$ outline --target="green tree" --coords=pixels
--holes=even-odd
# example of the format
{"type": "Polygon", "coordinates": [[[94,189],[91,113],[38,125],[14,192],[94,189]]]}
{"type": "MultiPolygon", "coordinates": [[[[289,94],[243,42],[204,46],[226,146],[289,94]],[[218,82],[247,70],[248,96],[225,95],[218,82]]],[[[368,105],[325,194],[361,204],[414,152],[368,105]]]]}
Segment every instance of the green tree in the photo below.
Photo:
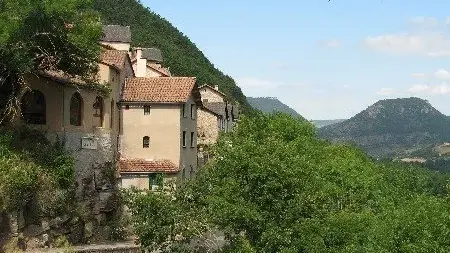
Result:
{"type": "MultiPolygon", "coordinates": [[[[244,117],[234,132],[221,136],[215,150],[215,158],[197,174],[196,178],[178,187],[168,195],[162,192],[132,195],[129,205],[132,211],[136,232],[141,238],[142,245],[151,249],[164,249],[169,252],[177,252],[182,245],[186,251],[196,251],[192,240],[201,242],[195,245],[207,245],[209,237],[204,236],[206,231],[222,231],[225,236],[224,252],[448,252],[450,244],[447,234],[450,230],[450,218],[448,214],[447,175],[414,167],[404,167],[400,164],[386,164],[376,163],[360,150],[348,145],[333,145],[316,137],[315,128],[309,123],[281,114],[265,115],[261,114],[253,118],[244,117]]],[[[208,251],[203,248],[197,252],[208,251]]]]}
{"type": "Polygon", "coordinates": [[[37,74],[41,71],[61,71],[70,76],[77,76],[91,83],[95,83],[94,75],[97,71],[97,62],[100,51],[100,47],[98,43],[101,33],[101,28],[98,15],[90,9],[91,0],[28,0],[24,1],[4,0],[0,2],[0,106],[3,116],[13,116],[18,106],[17,98],[21,89],[26,85],[24,79],[27,74],[37,74]]]}

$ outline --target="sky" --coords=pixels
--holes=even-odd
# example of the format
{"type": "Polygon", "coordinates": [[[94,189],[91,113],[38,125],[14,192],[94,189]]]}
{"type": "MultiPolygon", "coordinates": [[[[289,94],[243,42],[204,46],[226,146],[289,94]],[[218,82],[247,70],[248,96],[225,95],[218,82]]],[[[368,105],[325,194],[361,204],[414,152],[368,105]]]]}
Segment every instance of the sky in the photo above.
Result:
{"type": "Polygon", "coordinates": [[[381,99],[405,97],[419,97],[427,100],[436,108],[446,115],[450,115],[450,0],[333,0],[329,2],[325,0],[240,0],[215,1],[207,0],[140,0],[143,4],[169,21],[191,40],[220,71],[233,77],[246,96],[259,97],[275,97],[294,109],[307,119],[326,119],[349,118],[381,99]]]}

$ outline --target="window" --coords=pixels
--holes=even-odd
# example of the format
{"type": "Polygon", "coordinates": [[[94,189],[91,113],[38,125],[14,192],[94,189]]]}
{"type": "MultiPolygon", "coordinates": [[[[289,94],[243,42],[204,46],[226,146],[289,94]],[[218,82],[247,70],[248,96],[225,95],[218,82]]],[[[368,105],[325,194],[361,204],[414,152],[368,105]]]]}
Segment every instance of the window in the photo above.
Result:
{"type": "Polygon", "coordinates": [[[190,145],[191,148],[195,147],[194,143],[195,145],[195,141],[194,137],[195,139],[194,132],[191,132],[190,145]]]}
{"type": "Polygon", "coordinates": [[[185,110],[186,110],[186,106],[184,103],[182,106],[182,116],[185,117],[186,117],[185,110]]]}
{"type": "Polygon", "coordinates": [[[150,174],[148,175],[149,183],[149,189],[153,191],[158,190],[159,187],[162,186],[161,174],[150,174]]]}
{"type": "Polygon", "coordinates": [[[27,91],[23,96],[21,100],[21,112],[23,120],[28,124],[46,125],[46,104],[45,97],[43,93],[37,90],[32,91],[27,91]]]}
{"type": "Polygon", "coordinates": [[[83,100],[81,96],[78,92],[77,92],[73,94],[73,95],[70,102],[70,124],[74,126],[81,126],[82,124],[82,118],[83,104],[83,100]]]}
{"type": "Polygon", "coordinates": [[[186,147],[186,131],[183,131],[182,139],[182,143],[183,147],[186,147]]]}
{"type": "Polygon", "coordinates": [[[152,108],[148,105],[144,105],[144,115],[149,115],[150,113],[150,108],[152,108]]]}
{"type": "Polygon", "coordinates": [[[191,119],[194,119],[195,117],[195,105],[193,104],[191,104],[191,108],[190,113],[191,119]]]}
{"type": "Polygon", "coordinates": [[[144,136],[146,137],[143,137],[143,148],[149,148],[149,144],[150,140],[148,136],[144,136]]]}
{"type": "Polygon", "coordinates": [[[99,96],[97,96],[95,101],[93,105],[94,113],[94,117],[98,117],[99,119],[99,123],[100,127],[103,127],[104,113],[104,105],[103,98],[99,96]]]}
{"type": "Polygon", "coordinates": [[[203,99],[203,102],[207,103],[208,101],[208,99],[203,99]]]}

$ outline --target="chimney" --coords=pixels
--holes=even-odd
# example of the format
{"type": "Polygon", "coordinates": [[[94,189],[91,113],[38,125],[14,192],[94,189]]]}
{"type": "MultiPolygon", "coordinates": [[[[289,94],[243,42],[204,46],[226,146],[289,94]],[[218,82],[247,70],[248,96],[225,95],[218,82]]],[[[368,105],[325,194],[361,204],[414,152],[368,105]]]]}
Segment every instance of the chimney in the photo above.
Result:
{"type": "Polygon", "coordinates": [[[147,65],[147,59],[143,58],[142,57],[142,48],[138,47],[140,48],[135,48],[136,64],[136,69],[135,73],[136,77],[145,77],[146,75],[147,65]]]}
{"type": "Polygon", "coordinates": [[[219,86],[217,84],[216,86],[215,84],[214,89],[218,91],[219,90],[219,86]]]}

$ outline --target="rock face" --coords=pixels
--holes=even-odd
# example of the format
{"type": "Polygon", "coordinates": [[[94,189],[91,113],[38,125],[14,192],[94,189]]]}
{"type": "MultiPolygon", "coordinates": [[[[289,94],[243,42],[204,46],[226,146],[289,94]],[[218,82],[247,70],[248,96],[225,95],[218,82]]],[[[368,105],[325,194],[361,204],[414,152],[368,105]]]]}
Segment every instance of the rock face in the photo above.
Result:
{"type": "Polygon", "coordinates": [[[324,127],[319,129],[319,136],[335,142],[348,142],[353,143],[360,147],[374,157],[390,157],[409,152],[430,144],[446,142],[450,137],[450,121],[448,117],[444,115],[434,108],[426,101],[419,98],[404,98],[400,99],[389,99],[379,101],[353,117],[345,121],[324,127]]]}
{"type": "Polygon", "coordinates": [[[9,236],[20,238],[21,233],[23,233],[23,247],[30,249],[46,247],[52,247],[56,242],[62,238],[69,243],[74,245],[113,240],[116,235],[112,233],[126,226],[128,224],[120,224],[122,217],[122,208],[118,198],[118,191],[115,181],[115,169],[112,163],[106,162],[83,172],[79,174],[78,188],[74,210],[54,217],[41,217],[37,220],[32,220],[27,223],[23,217],[27,215],[27,210],[22,210],[16,213],[1,216],[0,223],[7,223],[10,228],[9,236]]]}

